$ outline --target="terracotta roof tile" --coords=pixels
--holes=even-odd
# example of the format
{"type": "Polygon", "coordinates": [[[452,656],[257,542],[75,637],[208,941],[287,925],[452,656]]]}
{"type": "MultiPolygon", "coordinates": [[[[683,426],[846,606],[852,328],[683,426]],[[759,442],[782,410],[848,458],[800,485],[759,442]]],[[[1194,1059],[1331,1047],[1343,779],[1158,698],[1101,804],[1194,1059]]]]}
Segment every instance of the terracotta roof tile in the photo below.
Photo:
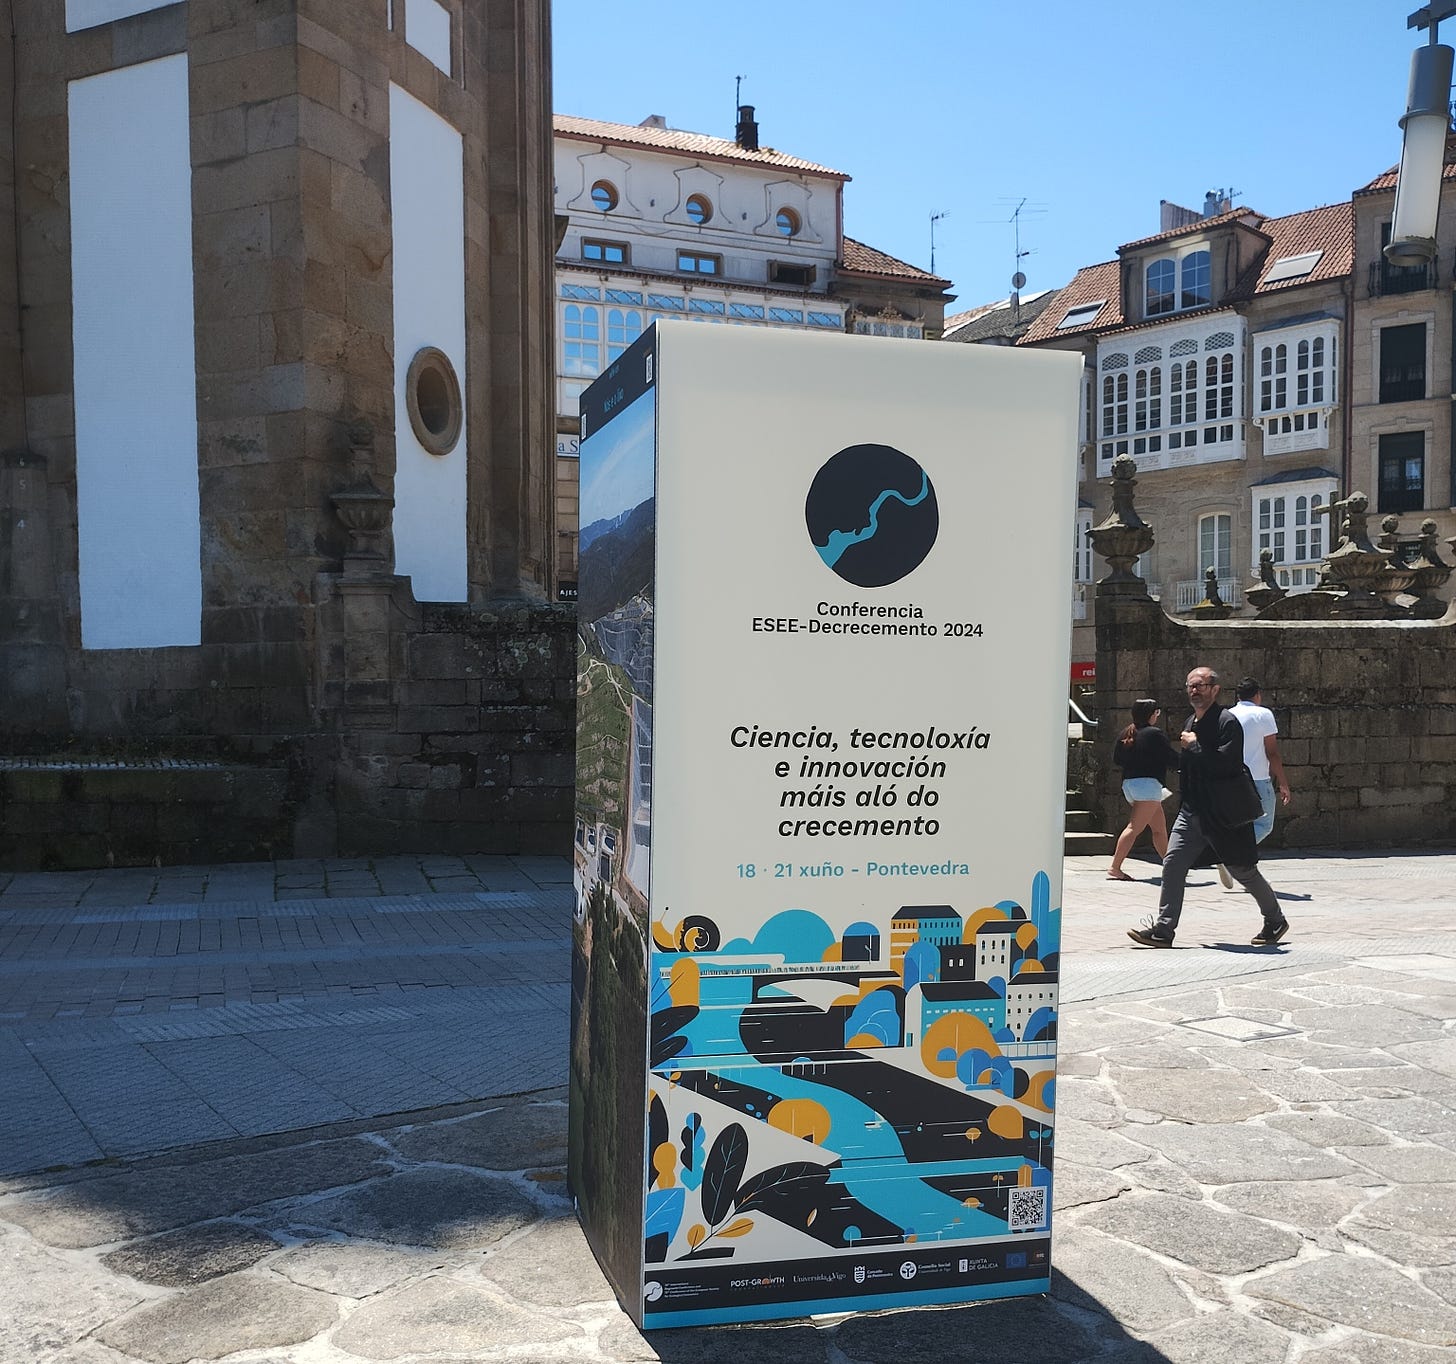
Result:
{"type": "MultiPolygon", "coordinates": [[[[1353,193],[1357,196],[1381,192],[1394,191],[1398,177],[1398,163],[1353,193]]],[[[1456,134],[1448,135],[1443,168],[1443,180],[1456,179],[1456,134]]]]}
{"type": "Polygon", "coordinates": [[[845,235],[843,239],[843,251],[842,268],[850,272],[913,280],[929,285],[949,287],[950,281],[920,269],[845,235]]]}
{"type": "Polygon", "coordinates": [[[1073,336],[1117,326],[1122,323],[1120,291],[1120,261],[1114,260],[1083,268],[1066,287],[1054,296],[1022,338],[1019,344],[1027,344],[1057,336],[1073,336]],[[1070,310],[1102,300],[1104,304],[1095,315],[1078,326],[1058,329],[1058,325],[1070,310]]]}
{"type": "Polygon", "coordinates": [[[1257,268],[1257,281],[1252,291],[1262,294],[1347,276],[1353,267],[1353,205],[1345,201],[1265,221],[1262,229],[1271,239],[1271,246],[1257,268]],[[1265,284],[1265,278],[1278,261],[1316,251],[1322,252],[1309,274],[1265,284]]]}
{"type": "Polygon", "coordinates": [[[1196,235],[1210,228],[1241,220],[1257,229],[1262,228],[1266,221],[1262,215],[1246,207],[1239,207],[1223,213],[1124,244],[1119,249],[1119,254],[1144,247],[1148,245],[1186,235],[1196,235]]]}
{"type": "Polygon", "coordinates": [[[658,151],[677,152],[699,157],[745,164],[769,166],[815,174],[846,181],[852,177],[840,171],[769,148],[747,150],[731,140],[683,130],[616,123],[559,114],[552,116],[555,135],[584,141],[636,146],[658,151]]]}

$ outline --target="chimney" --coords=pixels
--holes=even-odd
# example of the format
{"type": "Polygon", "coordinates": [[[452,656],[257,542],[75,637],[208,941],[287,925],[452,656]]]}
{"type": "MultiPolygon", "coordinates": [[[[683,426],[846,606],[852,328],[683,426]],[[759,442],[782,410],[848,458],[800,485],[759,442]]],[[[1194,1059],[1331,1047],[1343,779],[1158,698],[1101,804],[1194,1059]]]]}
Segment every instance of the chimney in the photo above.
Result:
{"type": "Polygon", "coordinates": [[[651,114],[644,119],[638,126],[645,128],[650,128],[660,130],[666,130],[668,126],[666,122],[665,116],[658,114],[651,114]]]}
{"type": "Polygon", "coordinates": [[[758,125],[754,118],[754,106],[740,105],[738,109],[738,120],[735,139],[738,146],[746,150],[759,150],[759,134],[758,125]]]}

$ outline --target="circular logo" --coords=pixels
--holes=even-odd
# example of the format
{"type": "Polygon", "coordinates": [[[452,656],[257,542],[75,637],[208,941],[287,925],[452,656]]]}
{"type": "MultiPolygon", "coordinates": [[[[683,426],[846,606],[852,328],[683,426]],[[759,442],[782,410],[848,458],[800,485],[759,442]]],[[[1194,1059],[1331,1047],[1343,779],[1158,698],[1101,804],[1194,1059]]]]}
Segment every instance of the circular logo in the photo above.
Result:
{"type": "Polygon", "coordinates": [[[843,448],[822,465],[812,482],[806,498],[805,515],[810,540],[826,566],[846,581],[865,588],[881,587],[899,581],[920,565],[936,541],[939,522],[936,494],[927,474],[915,459],[888,445],[862,444],[843,448]]]}
{"type": "Polygon", "coordinates": [[[916,1277],[917,1269],[915,1263],[907,1260],[901,1264],[899,1271],[901,1278],[907,1281],[914,1279],[916,1277]]]}
{"type": "Polygon", "coordinates": [[[644,1285],[644,1297],[647,1302],[656,1302],[663,1296],[663,1287],[659,1281],[647,1281],[644,1285]]]}

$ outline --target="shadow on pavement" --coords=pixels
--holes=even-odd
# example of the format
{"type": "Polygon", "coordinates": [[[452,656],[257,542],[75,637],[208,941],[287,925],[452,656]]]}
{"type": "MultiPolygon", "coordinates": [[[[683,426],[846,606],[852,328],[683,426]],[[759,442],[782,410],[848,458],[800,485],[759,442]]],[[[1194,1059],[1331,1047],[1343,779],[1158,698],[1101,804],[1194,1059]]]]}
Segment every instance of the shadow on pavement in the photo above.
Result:
{"type": "Polygon", "coordinates": [[[886,1360],[915,1359],[925,1364],[1078,1364],[1094,1359],[1109,1364],[1167,1364],[1167,1356],[1149,1344],[1129,1336],[1096,1298],[1054,1269],[1050,1295],[990,1301],[964,1306],[879,1312],[845,1318],[828,1327],[793,1321],[756,1327],[687,1329],[649,1332],[644,1339],[664,1364],[755,1364],[759,1361],[829,1361],[833,1351],[856,1364],[881,1364],[886,1360]]]}

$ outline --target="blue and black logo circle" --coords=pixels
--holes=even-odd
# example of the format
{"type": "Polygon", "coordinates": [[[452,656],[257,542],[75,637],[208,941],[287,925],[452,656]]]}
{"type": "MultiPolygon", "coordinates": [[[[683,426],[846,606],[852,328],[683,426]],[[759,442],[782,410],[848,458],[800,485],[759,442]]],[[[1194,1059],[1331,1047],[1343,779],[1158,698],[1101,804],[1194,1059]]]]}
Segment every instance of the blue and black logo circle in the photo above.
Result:
{"type": "Polygon", "coordinates": [[[937,539],[939,519],[936,495],[927,473],[914,459],[891,446],[861,443],[841,450],[824,463],[813,480],[806,499],[805,516],[810,539],[824,563],[845,581],[867,588],[882,587],[902,579],[921,564],[937,539]]]}

